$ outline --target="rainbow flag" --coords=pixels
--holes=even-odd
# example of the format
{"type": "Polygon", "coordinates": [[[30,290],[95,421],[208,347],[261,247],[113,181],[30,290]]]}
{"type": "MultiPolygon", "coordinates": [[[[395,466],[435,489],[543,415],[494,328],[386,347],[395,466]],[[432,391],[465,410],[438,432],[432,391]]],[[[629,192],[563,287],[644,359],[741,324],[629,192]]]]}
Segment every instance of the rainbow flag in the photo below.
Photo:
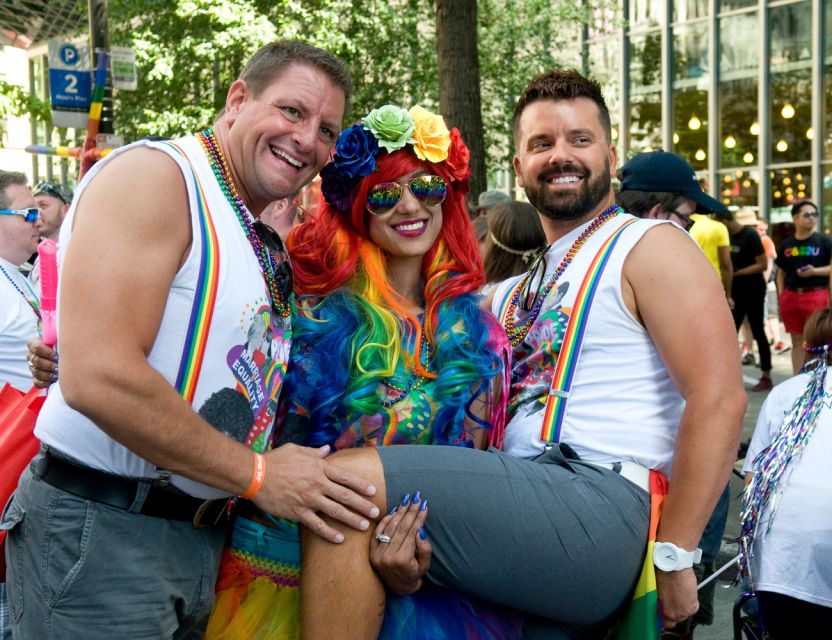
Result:
{"type": "Polygon", "coordinates": [[[648,542],[643,567],[630,604],[624,617],[608,635],[607,640],[659,640],[661,633],[661,620],[659,616],[655,568],[653,564],[653,551],[662,505],[668,489],[668,478],[657,470],[650,470],[650,484],[651,504],[648,542]]]}

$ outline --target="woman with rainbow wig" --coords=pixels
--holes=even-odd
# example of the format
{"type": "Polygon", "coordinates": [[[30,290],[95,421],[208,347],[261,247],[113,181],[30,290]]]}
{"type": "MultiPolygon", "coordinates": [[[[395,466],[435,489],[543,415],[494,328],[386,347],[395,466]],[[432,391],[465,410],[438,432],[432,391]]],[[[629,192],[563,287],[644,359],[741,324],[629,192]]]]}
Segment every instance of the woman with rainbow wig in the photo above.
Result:
{"type": "MultiPolygon", "coordinates": [[[[476,292],[484,281],[483,266],[464,203],[469,177],[469,153],[457,130],[448,130],[442,117],[417,106],[409,110],[385,104],[339,135],[333,161],[321,171],[323,200],[314,216],[291,232],[287,242],[294,269],[293,345],[282,408],[284,414],[279,439],[314,446],[329,444],[336,449],[411,444],[480,447],[500,442],[505,415],[504,371],[508,340],[493,315],[481,309],[476,292]]],[[[372,552],[376,567],[390,591],[381,638],[447,639],[519,637],[520,618],[513,613],[456,593],[414,581],[408,563],[418,564],[420,576],[430,558],[430,545],[421,526],[427,515],[429,497],[418,494],[407,496],[378,525],[372,552]]],[[[299,638],[299,547],[296,524],[262,518],[238,520],[218,581],[217,600],[208,629],[207,639],[299,638]]]]}

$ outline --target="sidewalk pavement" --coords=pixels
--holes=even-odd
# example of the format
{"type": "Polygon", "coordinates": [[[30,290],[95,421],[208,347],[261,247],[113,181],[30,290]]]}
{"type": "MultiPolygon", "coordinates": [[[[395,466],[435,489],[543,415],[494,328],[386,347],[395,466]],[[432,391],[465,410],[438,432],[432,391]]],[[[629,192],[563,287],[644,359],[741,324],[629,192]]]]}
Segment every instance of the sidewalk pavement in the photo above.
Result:
{"type": "MultiPolygon", "coordinates": [[[[732,614],[734,601],[740,594],[739,588],[731,585],[736,572],[734,566],[723,573],[719,580],[715,594],[715,616],[713,625],[697,627],[694,634],[695,640],[729,640],[733,637],[732,614]]],[[[716,562],[717,568],[733,559],[738,553],[737,544],[733,541],[738,538],[740,530],[739,519],[743,482],[736,474],[732,474],[730,483],[731,499],[728,518],[721,551],[716,562]]],[[[750,392],[751,387],[756,384],[760,376],[760,369],[755,365],[745,365],[743,371],[746,391],[749,397],[749,402],[744,419],[742,442],[748,442],[752,435],[761,406],[768,392],[750,392]]],[[[772,352],[772,376],[775,386],[792,376],[791,351],[779,353],[772,352]]],[[[784,334],[788,345],[788,334],[784,334]]]]}

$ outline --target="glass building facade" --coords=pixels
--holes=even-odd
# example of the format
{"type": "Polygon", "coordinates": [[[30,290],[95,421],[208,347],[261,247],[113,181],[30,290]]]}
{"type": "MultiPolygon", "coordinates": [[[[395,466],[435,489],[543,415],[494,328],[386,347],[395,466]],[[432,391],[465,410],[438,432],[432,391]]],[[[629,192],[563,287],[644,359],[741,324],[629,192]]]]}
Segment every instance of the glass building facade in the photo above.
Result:
{"type": "Polygon", "coordinates": [[[618,11],[605,9],[584,32],[583,69],[604,84],[613,123],[613,135],[622,159],[647,150],[664,149],[683,155],[696,170],[705,189],[730,206],[751,208],[774,223],[790,221],[791,203],[804,198],[814,200],[821,210],[821,227],[827,233],[832,232],[832,0],[619,0],[618,11]]]}

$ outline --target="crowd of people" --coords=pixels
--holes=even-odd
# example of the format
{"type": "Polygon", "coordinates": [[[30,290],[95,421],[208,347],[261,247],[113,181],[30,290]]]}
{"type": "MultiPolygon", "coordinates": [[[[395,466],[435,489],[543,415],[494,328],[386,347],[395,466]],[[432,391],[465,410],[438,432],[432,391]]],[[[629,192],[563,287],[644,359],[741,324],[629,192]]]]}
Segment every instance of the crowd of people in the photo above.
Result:
{"type": "MultiPolygon", "coordinates": [[[[728,478],[736,458],[746,406],[737,333],[746,318],[760,355],[761,378],[752,391],[772,389],[766,298],[773,281],[797,374],[804,367],[803,330],[812,357],[802,373],[772,391],[752,442],[745,526],[772,637],[788,637],[783,615],[829,620],[832,598],[821,586],[801,591],[775,562],[809,502],[818,513],[830,505],[822,462],[829,327],[829,286],[832,241],[816,231],[817,207],[807,200],[793,206],[794,234],[773,251],[764,247],[753,210],[734,212],[705,192],[685,159],[662,150],[619,159],[601,86],[572,70],[552,70],[530,80],[513,110],[514,170],[528,203],[494,190],[469,200],[469,152],[458,130],[422,106],[380,105],[343,130],[353,85],[345,65],[328,52],[301,42],[279,41],[258,50],[229,89],[225,108],[208,129],[171,141],[140,141],[112,152],[88,172],[74,193],[54,182],[29,190],[24,174],[0,171],[0,380],[23,392],[33,385],[50,389],[34,430],[41,450],[25,469],[2,514],[7,563],[0,616],[1,638],[206,638],[218,640],[317,638],[503,639],[692,637],[694,625],[713,622],[712,595],[696,584],[712,573],[727,516],[728,478]],[[60,248],[60,325],[56,350],[39,341],[39,265],[23,276],[40,239],[57,240],[60,248]],[[319,175],[320,198],[312,211],[298,194],[319,175]],[[785,485],[788,497],[774,521],[776,498],[785,485]],[[799,442],[802,456],[782,443],[799,442]]],[[[822,549],[829,541],[827,526],[806,543],[822,549]]]]}

